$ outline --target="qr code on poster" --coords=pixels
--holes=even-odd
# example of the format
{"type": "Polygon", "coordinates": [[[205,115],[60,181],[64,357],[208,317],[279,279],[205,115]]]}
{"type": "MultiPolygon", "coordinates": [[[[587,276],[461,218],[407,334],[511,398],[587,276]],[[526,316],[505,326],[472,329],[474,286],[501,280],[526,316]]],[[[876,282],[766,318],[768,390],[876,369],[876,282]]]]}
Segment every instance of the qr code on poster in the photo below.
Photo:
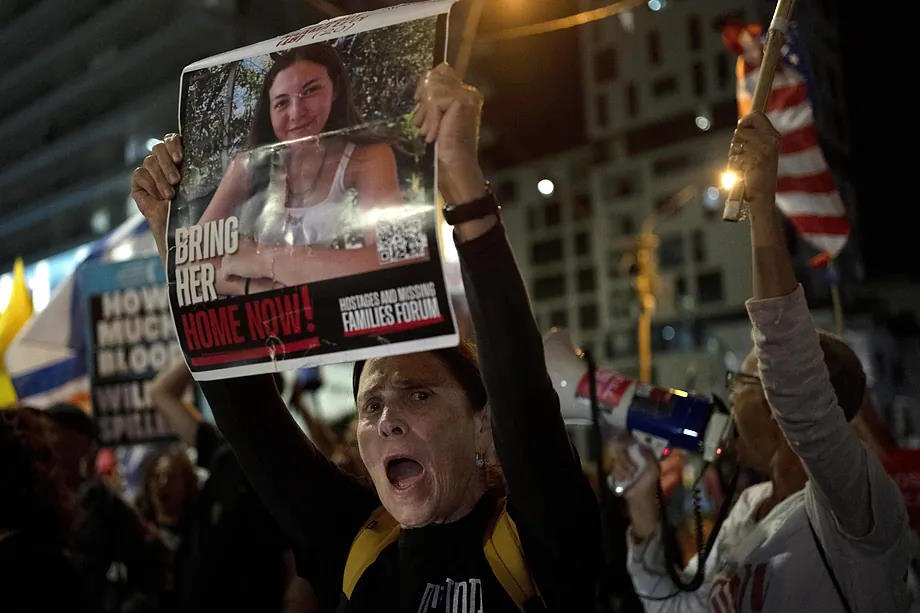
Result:
{"type": "Polygon", "coordinates": [[[424,228],[423,219],[419,217],[410,217],[394,220],[379,220],[376,225],[376,244],[380,263],[384,264],[398,262],[427,257],[428,241],[424,228]]]}

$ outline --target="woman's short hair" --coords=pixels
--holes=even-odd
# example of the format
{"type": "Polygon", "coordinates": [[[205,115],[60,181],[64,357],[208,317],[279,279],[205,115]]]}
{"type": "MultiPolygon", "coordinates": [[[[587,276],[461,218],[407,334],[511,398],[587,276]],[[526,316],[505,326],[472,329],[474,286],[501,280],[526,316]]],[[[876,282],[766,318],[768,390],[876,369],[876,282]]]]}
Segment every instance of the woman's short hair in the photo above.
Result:
{"type": "Polygon", "coordinates": [[[824,358],[837,399],[839,405],[845,413],[847,421],[852,420],[860,409],[866,390],[866,376],[858,356],[840,337],[822,330],[818,330],[819,339],[824,358]]]}
{"type": "Polygon", "coordinates": [[[281,71],[300,61],[309,61],[325,67],[333,84],[333,102],[329,117],[323,131],[331,131],[351,127],[361,123],[360,115],[354,103],[352,91],[344,64],[335,48],[325,43],[317,43],[281,53],[274,57],[274,62],[266,74],[254,112],[247,141],[247,147],[252,148],[278,141],[271,124],[269,92],[274,80],[281,71]]]}
{"type": "MultiPolygon", "coordinates": [[[[469,341],[462,341],[457,347],[435,350],[428,353],[441,360],[464,391],[474,411],[478,412],[484,408],[487,402],[487,395],[481,377],[475,344],[469,341]]],[[[353,391],[356,401],[360,380],[366,361],[355,362],[353,373],[353,391]]]]}

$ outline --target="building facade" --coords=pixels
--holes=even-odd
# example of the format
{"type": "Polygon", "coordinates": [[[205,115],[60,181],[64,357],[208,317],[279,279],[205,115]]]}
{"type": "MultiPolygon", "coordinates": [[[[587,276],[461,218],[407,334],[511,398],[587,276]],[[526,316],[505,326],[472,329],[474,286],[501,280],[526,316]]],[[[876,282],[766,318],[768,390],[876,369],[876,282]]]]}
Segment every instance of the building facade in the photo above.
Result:
{"type": "MultiPolygon", "coordinates": [[[[529,286],[540,328],[565,326],[582,346],[626,373],[636,373],[638,301],[635,282],[637,237],[648,222],[657,238],[657,306],[653,321],[653,380],[670,385],[694,387],[707,391],[720,376],[726,353],[736,362],[749,344],[744,302],[751,290],[750,247],[747,226],[721,222],[722,195],[716,188],[736,119],[734,59],[722,46],[718,27],[727,17],[747,17],[747,4],[738,0],[701,3],[673,0],[655,10],[644,6],[581,28],[580,39],[588,145],[493,174],[503,202],[506,223],[529,286]],[[544,178],[555,186],[552,195],[541,195],[536,186],[544,178]]],[[[582,2],[585,10],[608,3],[582,2]]]]}

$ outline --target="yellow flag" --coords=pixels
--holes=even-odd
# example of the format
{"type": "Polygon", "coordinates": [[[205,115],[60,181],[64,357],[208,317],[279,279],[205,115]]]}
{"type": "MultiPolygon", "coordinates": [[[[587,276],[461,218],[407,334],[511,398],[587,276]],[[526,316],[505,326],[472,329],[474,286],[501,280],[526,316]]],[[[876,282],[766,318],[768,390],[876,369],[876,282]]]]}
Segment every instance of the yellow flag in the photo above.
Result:
{"type": "Polygon", "coordinates": [[[9,302],[6,309],[0,317],[0,408],[9,407],[17,402],[16,394],[9,376],[6,371],[4,358],[6,350],[33,313],[33,306],[25,278],[24,267],[21,258],[17,258],[14,265],[13,284],[9,302]]]}

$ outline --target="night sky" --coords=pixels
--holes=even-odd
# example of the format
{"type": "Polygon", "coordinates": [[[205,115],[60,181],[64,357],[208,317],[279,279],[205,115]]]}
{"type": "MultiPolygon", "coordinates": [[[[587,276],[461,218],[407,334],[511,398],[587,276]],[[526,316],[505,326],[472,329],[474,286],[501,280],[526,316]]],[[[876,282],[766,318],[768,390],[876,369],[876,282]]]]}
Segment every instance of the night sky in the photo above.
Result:
{"type": "MultiPolygon", "coordinates": [[[[585,143],[581,72],[577,28],[510,41],[478,46],[472,60],[468,78],[483,89],[487,97],[483,123],[495,135],[491,142],[485,141],[484,154],[488,165],[495,167],[517,164],[585,143]]],[[[479,32],[484,35],[496,30],[565,16],[578,12],[576,0],[509,0],[495,1],[487,0],[479,32]]],[[[462,21],[456,19],[454,27],[462,26],[462,21]]],[[[463,11],[465,2],[457,7],[463,11]]]]}
{"type": "Polygon", "coordinates": [[[920,243],[917,228],[917,151],[916,104],[908,94],[916,78],[912,65],[915,49],[905,50],[911,36],[894,28],[891,14],[882,9],[866,11],[843,1],[836,12],[843,42],[842,59],[848,122],[851,133],[851,149],[849,162],[841,170],[853,178],[858,194],[857,220],[864,247],[863,256],[868,279],[894,276],[920,279],[920,243]]]}

